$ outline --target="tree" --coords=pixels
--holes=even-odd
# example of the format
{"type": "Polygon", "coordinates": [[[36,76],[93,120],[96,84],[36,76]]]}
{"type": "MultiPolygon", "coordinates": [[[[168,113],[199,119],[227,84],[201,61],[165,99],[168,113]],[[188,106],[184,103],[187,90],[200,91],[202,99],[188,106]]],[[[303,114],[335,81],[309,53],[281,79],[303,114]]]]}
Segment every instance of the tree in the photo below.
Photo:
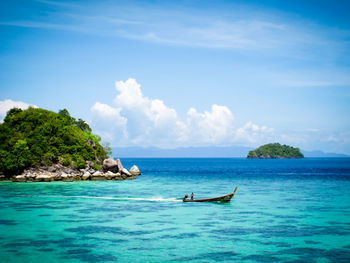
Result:
{"type": "Polygon", "coordinates": [[[72,167],[79,168],[85,166],[85,161],[102,162],[107,156],[106,150],[110,151],[109,147],[104,148],[100,143],[101,137],[91,134],[91,129],[87,123],[81,119],[75,120],[66,109],[58,111],[59,113],[37,108],[30,108],[26,110],[16,109],[11,109],[6,116],[3,123],[0,123],[0,171],[7,175],[18,174],[24,169],[37,166],[44,165],[48,166],[58,162],[72,167]]]}
{"type": "Polygon", "coordinates": [[[106,142],[102,143],[102,145],[107,155],[110,156],[113,154],[112,147],[111,149],[110,144],[109,142],[106,142]]]}

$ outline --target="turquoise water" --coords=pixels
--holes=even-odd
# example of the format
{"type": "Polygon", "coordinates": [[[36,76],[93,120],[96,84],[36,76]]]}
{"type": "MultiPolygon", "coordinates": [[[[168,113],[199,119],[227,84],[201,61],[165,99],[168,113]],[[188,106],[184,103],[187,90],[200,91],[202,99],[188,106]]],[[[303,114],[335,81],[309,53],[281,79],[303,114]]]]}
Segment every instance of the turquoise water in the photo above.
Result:
{"type": "Polygon", "coordinates": [[[183,261],[198,262],[350,262],[350,158],[310,159],[300,160],[195,159],[128,159],[122,160],[125,167],[137,164],[144,173],[135,180],[121,181],[95,181],[38,183],[0,183],[0,262],[179,262],[183,261]],[[193,191],[196,198],[214,197],[232,192],[235,186],[239,187],[230,204],[200,203],[183,203],[175,199],[193,191]]]}

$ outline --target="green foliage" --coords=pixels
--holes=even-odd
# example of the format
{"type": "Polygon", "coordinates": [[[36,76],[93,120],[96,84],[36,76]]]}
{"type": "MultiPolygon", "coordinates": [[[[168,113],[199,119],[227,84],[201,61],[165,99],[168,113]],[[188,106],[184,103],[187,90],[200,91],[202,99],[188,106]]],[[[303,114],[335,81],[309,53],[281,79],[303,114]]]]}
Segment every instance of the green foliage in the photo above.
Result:
{"type": "Polygon", "coordinates": [[[95,170],[102,170],[102,165],[94,164],[94,166],[92,168],[95,170]]]}
{"type": "Polygon", "coordinates": [[[74,122],[74,123],[77,127],[85,132],[90,132],[90,134],[92,130],[88,124],[83,120],[79,118],[78,121],[74,122]]]}
{"type": "Polygon", "coordinates": [[[86,160],[97,162],[107,158],[107,152],[99,142],[101,138],[92,134],[91,129],[87,123],[80,119],[78,121],[70,115],[66,109],[60,110],[58,114],[44,109],[32,108],[24,110],[14,108],[9,111],[6,116],[3,123],[0,124],[0,172],[9,175],[21,173],[24,168],[43,165],[48,166],[60,161],[64,165],[79,168],[84,168],[86,160]],[[89,142],[95,142],[91,145],[89,142]]]}
{"type": "Polygon", "coordinates": [[[303,154],[301,153],[299,148],[295,148],[290,146],[284,145],[282,145],[278,143],[270,143],[272,144],[267,144],[260,147],[254,150],[249,152],[247,158],[304,158],[303,154]]]}
{"type": "Polygon", "coordinates": [[[108,156],[111,156],[113,153],[112,149],[109,142],[106,142],[102,143],[102,145],[108,156]]]}
{"type": "Polygon", "coordinates": [[[61,164],[68,167],[69,165],[70,167],[72,163],[72,159],[70,155],[64,155],[62,160],[61,164]]]}

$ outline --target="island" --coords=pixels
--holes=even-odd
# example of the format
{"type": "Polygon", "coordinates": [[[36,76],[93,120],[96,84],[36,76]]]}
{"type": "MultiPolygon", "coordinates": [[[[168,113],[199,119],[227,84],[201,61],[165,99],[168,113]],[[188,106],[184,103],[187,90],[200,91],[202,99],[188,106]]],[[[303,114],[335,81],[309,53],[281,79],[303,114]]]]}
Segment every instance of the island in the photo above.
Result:
{"type": "Polygon", "coordinates": [[[125,169],[120,160],[108,157],[113,153],[108,143],[101,143],[101,137],[92,133],[90,126],[82,119],[77,120],[69,114],[68,110],[64,109],[57,113],[44,109],[31,107],[26,110],[15,108],[8,111],[3,123],[0,123],[0,180],[10,180],[16,182],[36,182],[90,180],[119,180],[132,179],[141,174],[137,166],[132,166],[130,170],[125,169]]]}
{"type": "Polygon", "coordinates": [[[299,148],[295,148],[287,145],[282,145],[278,143],[271,143],[259,147],[256,149],[249,152],[247,158],[250,159],[279,159],[304,158],[304,155],[301,153],[299,148]]]}

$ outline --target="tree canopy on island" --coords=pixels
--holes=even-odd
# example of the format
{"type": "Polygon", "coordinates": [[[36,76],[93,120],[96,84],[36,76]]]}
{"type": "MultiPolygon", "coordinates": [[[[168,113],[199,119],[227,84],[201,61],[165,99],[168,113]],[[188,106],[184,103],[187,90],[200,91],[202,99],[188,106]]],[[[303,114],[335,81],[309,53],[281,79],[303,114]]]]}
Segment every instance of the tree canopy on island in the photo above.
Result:
{"type": "Polygon", "coordinates": [[[28,167],[49,166],[56,163],[60,163],[66,166],[79,169],[85,167],[87,160],[99,163],[105,159],[110,152],[110,148],[107,144],[105,148],[100,144],[101,137],[93,135],[91,129],[87,123],[81,119],[77,120],[70,116],[69,112],[65,109],[61,110],[57,113],[43,109],[37,108],[31,108],[24,110],[14,108],[8,111],[3,123],[0,124],[0,172],[9,175],[18,174],[28,167]]]}
{"type": "Polygon", "coordinates": [[[278,143],[271,143],[259,147],[256,149],[249,152],[247,158],[255,158],[268,159],[289,158],[304,158],[303,154],[301,153],[299,148],[295,148],[287,145],[282,145],[278,143]]]}

